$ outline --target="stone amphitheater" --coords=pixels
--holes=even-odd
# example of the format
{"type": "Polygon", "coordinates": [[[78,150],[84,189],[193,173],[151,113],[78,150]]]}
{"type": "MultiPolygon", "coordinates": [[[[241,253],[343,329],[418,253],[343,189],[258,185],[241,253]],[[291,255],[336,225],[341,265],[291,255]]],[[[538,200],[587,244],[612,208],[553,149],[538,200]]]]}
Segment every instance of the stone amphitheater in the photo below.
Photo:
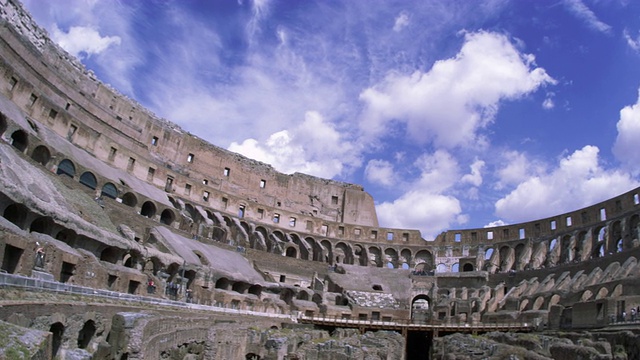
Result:
{"type": "Polygon", "coordinates": [[[0,0],[0,359],[476,359],[640,359],[640,188],[576,211],[525,223],[489,228],[448,230],[427,243],[416,230],[379,227],[373,198],[361,186],[299,174],[278,173],[272,167],[212,145],[151,112],[102,82],[48,38],[17,0],[0,0]]]}

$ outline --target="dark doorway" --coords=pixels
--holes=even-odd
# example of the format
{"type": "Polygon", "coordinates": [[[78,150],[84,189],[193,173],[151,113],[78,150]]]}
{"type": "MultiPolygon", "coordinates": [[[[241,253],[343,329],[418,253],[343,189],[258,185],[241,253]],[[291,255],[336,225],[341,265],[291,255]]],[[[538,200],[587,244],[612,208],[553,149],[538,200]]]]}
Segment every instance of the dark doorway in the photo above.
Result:
{"type": "Polygon", "coordinates": [[[432,345],[433,336],[432,333],[424,331],[410,331],[407,333],[406,352],[406,360],[421,360],[430,358],[430,352],[432,345]]]}
{"type": "Polygon", "coordinates": [[[57,355],[62,342],[64,331],[65,329],[63,323],[57,322],[50,326],[49,332],[53,333],[52,344],[52,348],[51,359],[55,359],[57,355]]]}
{"type": "Polygon", "coordinates": [[[8,244],[5,245],[5,250],[2,265],[2,270],[12,274],[16,272],[19,263],[24,250],[13,246],[8,244]]]}

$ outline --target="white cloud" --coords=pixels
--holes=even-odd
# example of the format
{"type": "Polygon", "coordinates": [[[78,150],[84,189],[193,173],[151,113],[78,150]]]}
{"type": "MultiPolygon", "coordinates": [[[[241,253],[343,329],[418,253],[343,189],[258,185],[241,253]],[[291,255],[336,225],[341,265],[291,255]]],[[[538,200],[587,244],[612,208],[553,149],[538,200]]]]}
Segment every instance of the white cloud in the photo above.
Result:
{"type": "Polygon", "coordinates": [[[594,12],[585,5],[582,0],[565,0],[564,2],[569,11],[575,15],[575,16],[583,21],[592,29],[600,32],[607,33],[611,33],[611,26],[603,22],[598,19],[594,12]]]}
{"type": "Polygon", "coordinates": [[[594,146],[586,146],[567,157],[562,159],[554,170],[531,178],[520,183],[517,188],[495,203],[496,215],[513,222],[522,222],[566,212],[585,207],[627,191],[639,184],[628,174],[617,170],[605,169],[598,164],[598,148],[594,146]]]}
{"type": "Polygon", "coordinates": [[[121,45],[121,38],[117,36],[101,36],[97,30],[90,27],[74,26],[66,33],[56,27],[53,31],[52,39],[68,52],[78,58],[89,57],[93,55],[99,54],[106,50],[113,45],[121,45]]]}
{"type": "Polygon", "coordinates": [[[476,187],[480,186],[483,181],[482,175],[482,171],[485,165],[485,162],[481,160],[475,160],[470,167],[471,172],[463,176],[461,180],[464,183],[468,183],[476,187]]]}
{"type": "Polygon", "coordinates": [[[397,228],[420,229],[423,237],[427,240],[432,240],[442,231],[449,228],[459,220],[458,215],[462,212],[460,203],[457,199],[451,196],[436,194],[418,189],[409,192],[392,202],[385,202],[377,206],[378,217],[380,222],[383,226],[397,228]]]}
{"type": "Polygon", "coordinates": [[[452,59],[437,61],[428,73],[417,71],[410,75],[390,73],[383,82],[362,92],[360,98],[365,104],[365,110],[361,118],[360,129],[370,137],[379,136],[385,132],[390,123],[398,121],[406,123],[408,132],[413,139],[422,143],[433,141],[437,147],[470,146],[483,138],[476,132],[492,122],[502,100],[510,100],[519,98],[547,84],[555,84],[555,80],[548,75],[544,69],[535,67],[534,56],[520,53],[505,35],[481,31],[476,33],[466,33],[464,43],[459,53],[452,59]]]}
{"type": "Polygon", "coordinates": [[[460,202],[453,196],[445,193],[459,178],[459,167],[457,161],[447,151],[439,150],[431,154],[426,154],[417,159],[414,166],[421,171],[421,175],[410,187],[411,189],[393,201],[383,202],[376,207],[380,225],[388,227],[419,229],[425,239],[433,239],[437,234],[455,224],[462,224],[468,220],[468,216],[462,213],[460,202]]]}
{"type": "Polygon", "coordinates": [[[382,185],[388,187],[390,187],[396,184],[396,179],[393,164],[385,160],[371,159],[367,164],[365,170],[365,177],[369,182],[382,185]]]}
{"type": "Polygon", "coordinates": [[[495,227],[508,225],[510,225],[502,220],[495,220],[497,221],[493,221],[484,226],[484,228],[495,227]]]}
{"type": "Polygon", "coordinates": [[[289,130],[283,130],[272,134],[262,143],[255,139],[247,139],[240,143],[232,142],[228,149],[254,159],[270,164],[280,171],[286,173],[300,172],[326,178],[332,178],[345,170],[345,166],[358,166],[360,160],[351,146],[331,124],[325,121],[318,112],[307,112],[305,119],[300,125],[289,130]]]}
{"type": "Polygon", "coordinates": [[[634,51],[639,52],[640,52],[640,35],[634,39],[629,33],[628,29],[624,29],[623,34],[624,37],[627,42],[627,43],[634,51]]]}
{"type": "Polygon", "coordinates": [[[624,107],[620,112],[620,118],[617,124],[618,134],[612,149],[614,154],[618,160],[627,166],[630,171],[637,175],[640,171],[638,164],[640,164],[640,149],[639,145],[640,133],[640,89],[639,96],[635,104],[624,107]]]}
{"type": "Polygon", "coordinates": [[[542,104],[542,107],[547,110],[553,109],[555,106],[555,105],[552,99],[548,98],[544,100],[542,104]]]}
{"type": "Polygon", "coordinates": [[[400,31],[407,26],[408,26],[410,21],[408,13],[407,13],[403,11],[396,17],[393,29],[393,31],[398,32],[400,31]]]}
{"type": "Polygon", "coordinates": [[[499,190],[503,189],[510,186],[515,186],[528,179],[544,172],[544,165],[530,160],[525,154],[517,151],[504,151],[501,156],[501,163],[505,165],[497,170],[496,172],[498,179],[494,187],[499,190]]]}

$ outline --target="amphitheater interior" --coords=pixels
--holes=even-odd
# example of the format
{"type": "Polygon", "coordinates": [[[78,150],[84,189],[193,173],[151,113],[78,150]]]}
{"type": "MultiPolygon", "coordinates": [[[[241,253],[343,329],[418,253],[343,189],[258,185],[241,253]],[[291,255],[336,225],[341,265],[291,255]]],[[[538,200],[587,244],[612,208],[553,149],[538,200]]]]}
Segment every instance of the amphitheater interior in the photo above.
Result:
{"type": "Polygon", "coordinates": [[[640,323],[630,309],[640,309],[640,188],[579,210],[521,224],[443,232],[432,241],[425,241],[418,230],[379,227],[373,199],[361,186],[299,174],[278,173],[271,166],[219,148],[157,116],[104,83],[53,42],[16,0],[0,1],[0,339],[0,358],[61,359],[400,359],[434,358],[436,340],[451,333],[481,334],[494,328],[532,333],[574,332],[625,333],[625,338],[601,335],[614,348],[624,348],[625,358],[639,359],[640,323]],[[340,345],[339,339],[353,338],[359,345],[340,345]],[[335,338],[333,346],[322,340],[328,335],[335,338]]]}

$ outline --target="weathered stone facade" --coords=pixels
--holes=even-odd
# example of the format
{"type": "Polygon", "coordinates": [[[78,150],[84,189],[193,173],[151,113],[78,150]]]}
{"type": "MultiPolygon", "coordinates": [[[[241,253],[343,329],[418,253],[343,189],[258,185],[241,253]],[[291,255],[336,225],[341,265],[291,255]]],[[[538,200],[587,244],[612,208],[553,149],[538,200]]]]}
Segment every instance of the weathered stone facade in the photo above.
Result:
{"type": "Polygon", "coordinates": [[[543,329],[589,329],[625,325],[637,330],[630,309],[640,307],[640,188],[583,209],[526,223],[490,228],[447,231],[426,243],[417,230],[379,227],[372,197],[360,186],[299,174],[285,175],[269,166],[209,144],[116,92],[49,40],[16,0],[0,0],[0,244],[3,296],[0,320],[51,334],[41,344],[52,354],[65,358],[123,359],[184,358],[236,359],[396,358],[398,342],[389,334],[389,349],[363,350],[372,340],[365,334],[348,341],[324,346],[293,343],[296,335],[279,342],[262,334],[262,330],[292,326],[300,315],[369,321],[467,324],[525,322],[543,329]],[[48,294],[44,301],[31,291],[11,293],[26,286],[48,294]],[[78,300],[58,293],[84,293],[78,300]]]}

